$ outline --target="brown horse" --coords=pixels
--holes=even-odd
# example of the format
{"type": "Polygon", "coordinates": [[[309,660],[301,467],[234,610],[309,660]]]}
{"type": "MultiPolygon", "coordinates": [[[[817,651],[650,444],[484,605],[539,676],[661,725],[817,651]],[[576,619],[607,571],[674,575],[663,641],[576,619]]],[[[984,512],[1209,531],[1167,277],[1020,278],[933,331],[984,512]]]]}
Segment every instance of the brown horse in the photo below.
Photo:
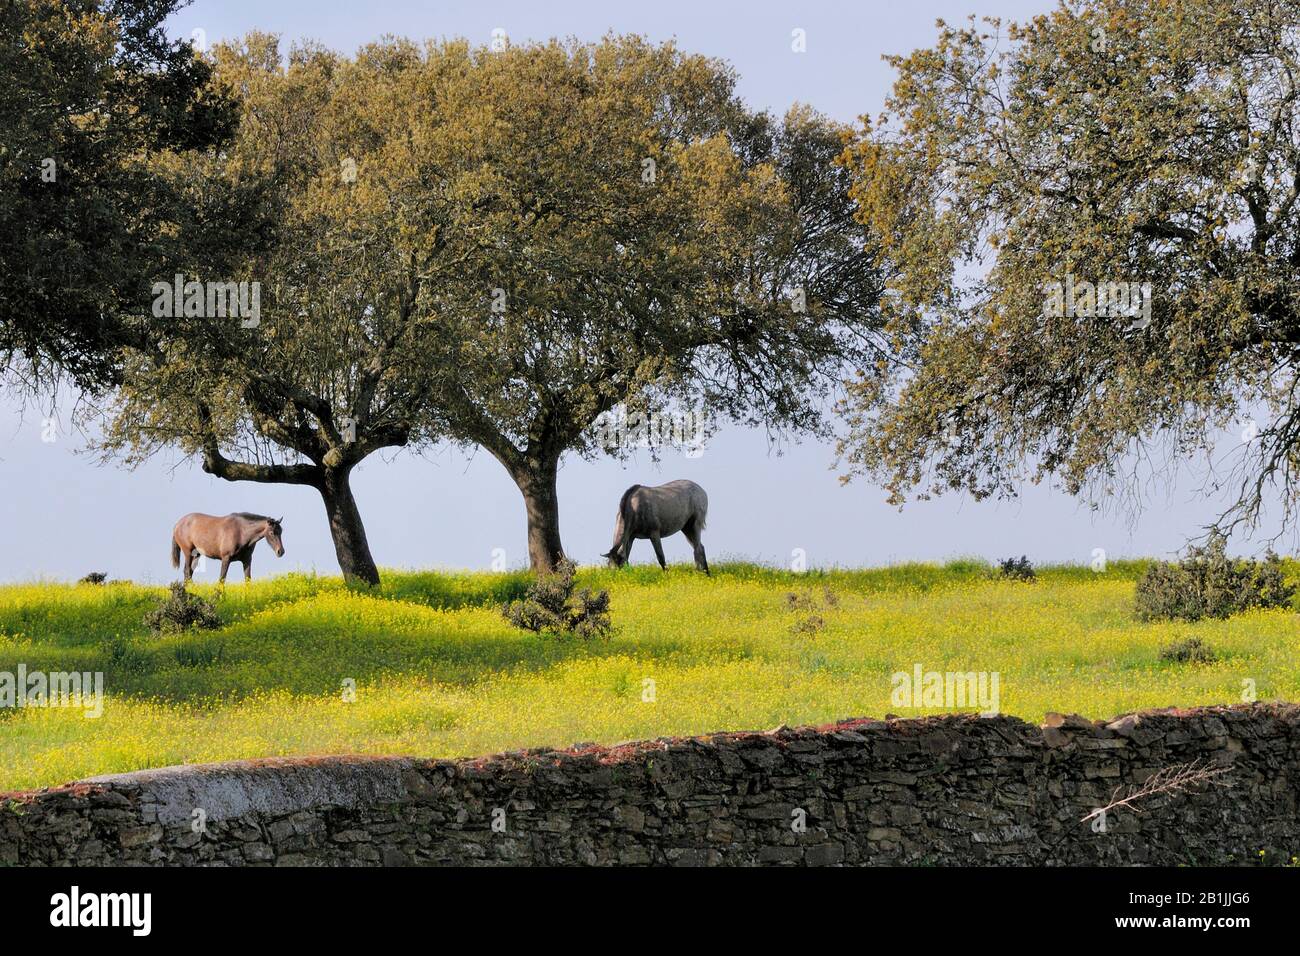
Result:
{"type": "Polygon", "coordinates": [[[283,556],[281,520],[249,513],[232,513],[222,518],[200,513],[190,513],[181,518],[174,527],[172,545],[172,565],[179,568],[181,555],[185,554],[184,579],[188,583],[192,577],[194,559],[200,555],[221,560],[220,583],[224,583],[231,560],[238,560],[243,564],[246,584],[251,578],[251,558],[256,543],[265,538],[278,556],[283,556]]]}

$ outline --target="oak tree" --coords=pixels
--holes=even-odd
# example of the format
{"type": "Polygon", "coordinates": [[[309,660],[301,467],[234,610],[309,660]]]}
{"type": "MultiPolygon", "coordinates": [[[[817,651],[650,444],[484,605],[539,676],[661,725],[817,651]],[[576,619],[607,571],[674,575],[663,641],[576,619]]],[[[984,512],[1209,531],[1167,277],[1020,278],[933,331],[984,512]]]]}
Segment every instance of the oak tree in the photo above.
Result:
{"type": "Polygon", "coordinates": [[[804,106],[779,119],[747,108],[736,96],[734,73],[720,62],[634,37],[610,37],[597,43],[551,42],[489,50],[439,46],[428,53],[418,106],[402,136],[409,149],[412,186],[443,205],[445,225],[419,236],[426,251],[450,241],[462,265],[450,281],[422,286],[420,310],[430,318],[427,352],[435,369],[428,406],[432,431],[486,449],[506,468],[524,498],[530,566],[551,569],[563,558],[556,482],[562,457],[622,450],[598,427],[602,416],[622,406],[652,411],[689,408],[778,432],[819,429],[826,400],[847,366],[875,359],[879,280],[862,230],[854,221],[847,171],[834,165],[845,131],[804,106]]]}
{"type": "Polygon", "coordinates": [[[421,283],[435,279],[440,265],[402,254],[399,234],[410,225],[395,211],[407,201],[386,178],[353,176],[359,141],[389,136],[389,92],[377,78],[417,55],[409,44],[370,48],[351,60],[309,44],[295,49],[283,65],[276,38],[255,33],[240,43],[214,49],[215,76],[240,100],[239,134],[229,148],[173,163],[170,172],[196,210],[223,210],[254,203],[252,235],[218,235],[179,276],[157,276],[162,291],[138,324],[138,344],[123,353],[121,386],[109,400],[102,450],[136,463],[169,446],[199,457],[204,470],[225,480],[298,485],[314,488],[321,496],[340,567],[347,580],[375,584],[380,579],[350,482],[356,466],[376,451],[402,447],[422,429],[417,418],[424,394],[422,357],[412,351],[419,330],[414,309],[421,283]],[[225,295],[226,284],[244,283],[243,296],[225,295]]]}
{"type": "Polygon", "coordinates": [[[1300,116],[1297,112],[1300,7],[1264,0],[1066,0],[1056,10],[1019,25],[990,21],[942,27],[936,46],[892,59],[898,77],[883,113],[846,152],[861,220],[878,238],[879,265],[891,275],[884,306],[902,360],[885,375],[869,369],[853,386],[842,453],[850,471],[884,478],[896,501],[959,488],[978,496],[1014,494],[1019,480],[1058,476],[1070,493],[1131,491],[1134,467],[1167,443],[1175,459],[1208,452],[1229,422],[1245,440],[1227,524],[1255,520],[1270,489],[1280,491],[1290,516],[1300,464],[1300,204],[1300,116]],[[1255,428],[1239,420],[1254,406],[1268,413],[1255,428]]]}

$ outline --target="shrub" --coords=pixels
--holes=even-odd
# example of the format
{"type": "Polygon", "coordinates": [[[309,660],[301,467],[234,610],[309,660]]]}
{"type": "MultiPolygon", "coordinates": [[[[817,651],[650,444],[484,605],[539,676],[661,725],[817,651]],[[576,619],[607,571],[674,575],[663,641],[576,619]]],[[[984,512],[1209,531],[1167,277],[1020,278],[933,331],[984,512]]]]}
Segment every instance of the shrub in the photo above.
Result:
{"type": "Polygon", "coordinates": [[[173,582],[168,596],[154,609],[145,615],[144,623],[153,633],[175,633],[193,629],[211,629],[219,627],[221,623],[215,608],[212,603],[187,591],[183,582],[173,582]]]}
{"type": "Polygon", "coordinates": [[[574,633],[585,639],[608,635],[612,628],[609,616],[609,596],[606,590],[595,592],[586,587],[575,592],[574,577],[577,568],[572,561],[564,559],[552,573],[539,575],[529,586],[522,599],[517,599],[503,606],[503,615],[513,626],[536,632],[565,632],[574,633]]]}
{"type": "Polygon", "coordinates": [[[793,592],[788,592],[785,598],[787,609],[792,611],[805,610],[809,609],[814,606],[814,602],[810,594],[797,594],[793,592]]]}
{"type": "Polygon", "coordinates": [[[821,630],[825,627],[825,619],[820,615],[813,614],[803,618],[791,625],[790,632],[795,635],[808,634],[813,634],[821,630]]]}
{"type": "Polygon", "coordinates": [[[1165,646],[1160,652],[1160,660],[1175,663],[1211,663],[1218,659],[1214,651],[1197,637],[1191,637],[1165,646]]]}
{"type": "Polygon", "coordinates": [[[1194,621],[1203,618],[1223,618],[1253,608],[1288,607],[1297,588],[1284,581],[1280,559],[1270,551],[1263,561],[1231,558],[1225,554],[1226,540],[1224,536],[1216,533],[1211,536],[1204,546],[1190,546],[1185,556],[1177,563],[1155,562],[1137,583],[1135,606],[1137,617],[1142,620],[1175,619],[1194,621]]]}
{"type": "Polygon", "coordinates": [[[108,575],[104,572],[92,571],[80,579],[78,583],[81,584],[102,585],[106,582],[108,575]]]}
{"type": "MultiPolygon", "coordinates": [[[[809,612],[823,609],[832,610],[839,607],[839,596],[828,586],[822,586],[822,602],[820,606],[817,597],[811,591],[800,594],[791,591],[785,595],[786,609],[792,612],[809,612]]],[[[789,629],[790,633],[795,636],[815,634],[825,627],[825,619],[821,614],[809,613],[792,623],[789,629]]]]}
{"type": "Polygon", "coordinates": [[[1019,558],[1008,558],[1000,563],[999,572],[1001,577],[1022,581],[1034,581],[1037,577],[1032,565],[1027,556],[1023,555],[1019,558]]]}
{"type": "MultiPolygon", "coordinates": [[[[813,610],[819,606],[815,595],[810,592],[805,592],[801,594],[793,592],[788,592],[785,597],[787,610],[796,611],[813,610]]],[[[839,606],[839,596],[828,586],[822,586],[822,600],[825,607],[830,610],[839,606]]]]}

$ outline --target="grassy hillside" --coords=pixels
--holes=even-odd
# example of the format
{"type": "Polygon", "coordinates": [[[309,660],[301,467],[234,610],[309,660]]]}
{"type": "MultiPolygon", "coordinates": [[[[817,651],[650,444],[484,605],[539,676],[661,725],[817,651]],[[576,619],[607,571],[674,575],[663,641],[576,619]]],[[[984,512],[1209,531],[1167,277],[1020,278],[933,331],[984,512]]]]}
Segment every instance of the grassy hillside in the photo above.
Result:
{"type": "Polygon", "coordinates": [[[721,565],[709,579],[685,567],[581,571],[579,584],[610,588],[616,636],[590,644],[515,631],[504,622],[496,605],[523,591],[524,575],[389,572],[375,593],[350,592],[339,579],[293,576],[231,586],[216,601],[225,626],[193,636],[154,638],[140,622],[164,591],[127,584],[0,586],[0,671],[103,671],[106,695],[103,716],[91,720],[75,709],[0,709],[0,790],[43,786],[95,774],[177,763],[272,755],[357,752],[452,756],[526,747],[771,727],[857,716],[927,712],[890,703],[892,672],[913,670],[999,672],[1001,711],[1037,721],[1050,709],[1102,717],[1141,707],[1238,702],[1244,679],[1254,680],[1259,699],[1300,699],[1300,617],[1292,611],[1259,611],[1219,622],[1140,624],[1132,616],[1133,589],[1141,563],[1115,563],[1102,575],[1083,567],[1041,568],[1034,584],[1000,580],[978,561],[857,571],[790,573],[741,564],[721,565]],[[1197,635],[1219,655],[1211,664],[1163,663],[1161,647],[1197,635]],[[355,701],[344,700],[345,681],[355,682],[355,701]],[[647,678],[654,681],[654,701],[643,701],[647,678]],[[795,629],[815,616],[822,627],[795,629]]]}

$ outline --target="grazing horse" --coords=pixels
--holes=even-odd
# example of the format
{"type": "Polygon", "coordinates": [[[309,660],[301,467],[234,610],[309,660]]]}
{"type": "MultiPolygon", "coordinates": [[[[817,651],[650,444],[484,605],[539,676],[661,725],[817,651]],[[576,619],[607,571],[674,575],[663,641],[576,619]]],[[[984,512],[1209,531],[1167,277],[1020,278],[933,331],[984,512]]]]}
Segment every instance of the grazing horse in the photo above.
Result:
{"type": "Polygon", "coordinates": [[[246,584],[251,578],[251,558],[256,543],[265,538],[278,556],[283,556],[281,520],[250,513],[232,513],[222,518],[200,513],[190,513],[181,518],[174,526],[172,544],[172,565],[179,568],[181,555],[185,555],[184,574],[185,583],[191,581],[194,559],[200,555],[221,560],[220,583],[224,583],[231,560],[238,560],[243,564],[246,584]]]}
{"type": "Polygon", "coordinates": [[[700,486],[689,480],[675,480],[659,486],[632,485],[622,496],[616,521],[613,548],[602,556],[607,558],[611,567],[622,567],[628,560],[631,544],[634,539],[650,538],[661,568],[667,568],[660,538],[681,531],[692,544],[696,568],[708,574],[709,570],[700,535],[706,524],[708,502],[706,493],[700,486]]]}

